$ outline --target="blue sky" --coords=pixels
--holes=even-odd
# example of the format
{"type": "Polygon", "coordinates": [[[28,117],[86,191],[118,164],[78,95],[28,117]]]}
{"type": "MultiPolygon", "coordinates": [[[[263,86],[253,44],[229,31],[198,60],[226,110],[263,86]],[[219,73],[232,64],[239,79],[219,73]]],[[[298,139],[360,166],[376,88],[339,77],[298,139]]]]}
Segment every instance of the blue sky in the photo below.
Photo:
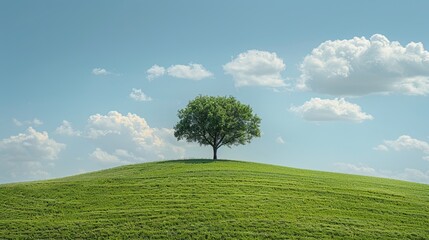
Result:
{"type": "Polygon", "coordinates": [[[0,110],[0,183],[60,177],[126,164],[167,159],[211,157],[211,148],[176,141],[172,134],[172,128],[177,121],[177,111],[198,95],[233,95],[242,102],[250,105],[262,119],[262,137],[248,145],[231,148],[221,148],[218,153],[219,158],[245,160],[301,168],[394,178],[429,183],[429,114],[427,110],[429,90],[429,33],[425,31],[428,20],[427,11],[429,4],[422,1],[149,1],[0,1],[0,110]]]}

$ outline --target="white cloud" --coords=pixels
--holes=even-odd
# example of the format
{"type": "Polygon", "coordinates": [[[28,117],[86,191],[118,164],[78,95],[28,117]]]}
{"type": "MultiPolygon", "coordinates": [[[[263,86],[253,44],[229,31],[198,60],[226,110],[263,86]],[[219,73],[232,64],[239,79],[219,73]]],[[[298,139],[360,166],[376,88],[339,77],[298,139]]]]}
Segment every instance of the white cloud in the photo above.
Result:
{"type": "Polygon", "coordinates": [[[281,144],[285,144],[285,143],[284,139],[280,136],[276,138],[276,143],[281,144]]]}
{"type": "Polygon", "coordinates": [[[147,71],[148,76],[146,77],[150,80],[152,80],[159,77],[164,75],[166,71],[164,67],[159,66],[155,64],[150,68],[147,71]]]}
{"type": "Polygon", "coordinates": [[[57,128],[55,132],[58,134],[62,135],[73,136],[80,136],[81,134],[81,132],[77,130],[73,129],[71,123],[65,120],[63,120],[62,124],[58,127],[57,128]]]}
{"type": "Polygon", "coordinates": [[[427,142],[415,139],[407,135],[401,135],[397,140],[389,141],[385,141],[384,144],[388,147],[397,151],[406,150],[410,150],[415,149],[423,151],[429,153],[429,145],[427,142]]]}
{"type": "Polygon", "coordinates": [[[386,151],[391,150],[399,151],[408,150],[415,150],[420,151],[424,154],[428,155],[423,157],[424,160],[429,160],[429,147],[429,143],[416,139],[413,138],[407,135],[403,135],[398,138],[399,139],[393,140],[386,140],[381,144],[374,149],[377,150],[382,150],[386,151]]]}
{"type": "MultiPolygon", "coordinates": [[[[184,157],[185,149],[178,144],[173,134],[173,129],[157,128],[151,128],[147,123],[145,119],[135,114],[129,113],[125,115],[115,111],[111,111],[106,115],[96,114],[89,117],[86,135],[88,138],[93,139],[94,143],[101,149],[113,149],[108,154],[114,156],[121,162],[134,162],[149,161],[168,158],[175,159],[184,157]]],[[[100,149],[98,156],[104,156],[113,163],[113,159],[101,154],[100,149]]],[[[96,157],[95,153],[92,158],[96,157]]]]}
{"type": "MultiPolygon", "coordinates": [[[[158,138],[154,135],[153,136],[154,129],[150,128],[144,118],[142,118],[135,114],[129,113],[127,115],[123,115],[116,111],[110,111],[107,115],[103,115],[99,114],[91,115],[88,120],[90,129],[94,129],[96,133],[97,132],[104,132],[99,136],[105,136],[109,134],[113,134],[120,135],[125,132],[132,136],[135,140],[147,142],[150,138],[151,142],[158,142],[158,138]]],[[[97,138],[98,136],[94,136],[97,138]]]]}
{"type": "Polygon", "coordinates": [[[42,160],[52,160],[56,159],[59,153],[65,146],[64,144],[58,143],[54,140],[50,139],[47,132],[38,132],[30,126],[26,132],[1,140],[0,145],[0,154],[2,160],[11,161],[32,161],[41,159],[42,160]]]}
{"type": "Polygon", "coordinates": [[[136,101],[152,101],[152,98],[148,96],[140,89],[133,88],[130,94],[129,93],[130,98],[134,99],[136,101]]]}
{"type": "Polygon", "coordinates": [[[188,65],[174,65],[170,66],[167,70],[168,75],[172,76],[173,77],[186,79],[195,80],[200,80],[209,77],[213,76],[213,74],[207,70],[200,64],[190,64],[188,65]]]}
{"type": "Polygon", "coordinates": [[[389,149],[384,145],[381,144],[373,148],[374,150],[379,151],[388,151],[389,149]]]}
{"type": "Polygon", "coordinates": [[[150,80],[157,78],[166,74],[173,77],[194,80],[199,80],[213,76],[213,74],[209,71],[204,68],[205,67],[200,64],[192,64],[192,63],[188,65],[172,65],[167,69],[161,66],[155,65],[154,65],[149,69],[147,71],[148,76],[146,77],[150,80]]]}
{"type": "Polygon", "coordinates": [[[96,148],[90,155],[91,159],[95,160],[96,161],[107,164],[129,164],[135,162],[143,162],[147,160],[145,158],[136,156],[135,154],[124,149],[117,149],[109,153],[99,148],[96,148]]]}
{"type": "Polygon", "coordinates": [[[226,74],[232,75],[236,87],[251,86],[261,86],[277,88],[278,87],[285,87],[286,85],[281,76],[281,72],[285,70],[285,65],[282,59],[278,57],[276,53],[271,53],[266,51],[252,50],[248,50],[247,52],[241,53],[234,59],[230,62],[224,65],[223,68],[226,74]]]}
{"type": "Polygon", "coordinates": [[[114,153],[115,155],[116,156],[123,159],[127,159],[131,161],[132,162],[136,162],[143,161],[146,159],[137,156],[133,154],[134,153],[128,151],[124,149],[116,149],[114,153]]]}
{"type": "Polygon", "coordinates": [[[120,135],[120,132],[118,131],[106,130],[100,129],[90,128],[85,132],[85,136],[88,138],[92,139],[96,139],[100,137],[109,135],[110,134],[115,134],[120,135]]]}
{"type": "Polygon", "coordinates": [[[355,104],[346,101],[345,99],[341,98],[340,99],[336,98],[332,100],[328,99],[313,98],[309,101],[305,102],[302,106],[294,107],[294,106],[290,108],[291,111],[296,113],[306,120],[311,121],[348,121],[361,122],[365,120],[371,120],[374,118],[372,116],[366,113],[362,112],[361,107],[355,104]]]}
{"type": "Polygon", "coordinates": [[[335,165],[334,166],[341,171],[344,172],[355,174],[377,176],[377,172],[375,169],[365,165],[361,164],[356,165],[354,164],[338,162],[333,164],[335,165]]]}
{"type": "Polygon", "coordinates": [[[411,181],[415,182],[428,183],[429,183],[429,170],[425,172],[422,171],[417,169],[406,168],[404,171],[398,174],[397,175],[398,180],[399,179],[411,181]]]}
{"type": "Polygon", "coordinates": [[[110,154],[104,151],[99,148],[96,148],[90,155],[91,159],[102,163],[113,164],[126,164],[130,162],[125,161],[121,161],[117,156],[110,154]]]}
{"type": "Polygon", "coordinates": [[[49,137],[47,132],[39,132],[31,127],[29,127],[26,132],[0,140],[0,162],[2,166],[0,170],[0,175],[8,175],[19,180],[25,180],[43,177],[46,177],[48,174],[46,170],[51,164],[53,160],[57,159],[60,152],[65,148],[65,144],[59,143],[49,137]]]}
{"type": "Polygon", "coordinates": [[[12,120],[15,125],[18,126],[25,126],[23,125],[32,126],[36,126],[43,125],[43,122],[37,118],[35,118],[32,120],[20,121],[14,118],[12,120]]]}
{"type": "Polygon", "coordinates": [[[406,46],[402,46],[399,42],[391,42],[384,36],[380,34],[375,34],[369,40],[364,37],[357,37],[347,40],[342,40],[326,41],[316,48],[308,55],[304,59],[303,63],[300,65],[301,75],[297,85],[298,89],[305,89],[327,94],[345,96],[356,96],[374,93],[390,93],[394,92],[411,95],[425,95],[429,93],[429,52],[425,50],[422,43],[409,42],[406,46]]]}
{"type": "Polygon", "coordinates": [[[35,125],[43,125],[43,122],[40,120],[36,118],[32,120],[32,124],[35,125]]]}
{"type": "Polygon", "coordinates": [[[112,74],[112,73],[103,68],[95,68],[92,70],[92,74],[98,76],[104,75],[108,75],[112,74]]]}
{"type": "Polygon", "coordinates": [[[361,164],[355,164],[338,162],[333,164],[338,171],[345,173],[361,175],[371,176],[396,179],[424,183],[429,183],[429,170],[425,172],[417,169],[406,168],[400,171],[392,172],[393,171],[380,170],[361,164]]]}

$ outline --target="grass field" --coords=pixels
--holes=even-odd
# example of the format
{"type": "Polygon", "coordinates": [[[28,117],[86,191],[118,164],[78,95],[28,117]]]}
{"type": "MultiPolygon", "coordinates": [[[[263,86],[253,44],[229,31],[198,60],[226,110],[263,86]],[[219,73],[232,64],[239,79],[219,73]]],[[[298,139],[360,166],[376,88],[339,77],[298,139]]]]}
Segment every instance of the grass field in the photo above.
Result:
{"type": "Polygon", "coordinates": [[[148,239],[317,239],[327,238],[348,239],[429,239],[429,185],[377,178],[303,170],[262,164],[234,161],[185,160],[148,163],[124,166],[107,170],[54,180],[0,185],[0,239],[26,238],[31,239],[97,239],[101,238],[148,239]]]}

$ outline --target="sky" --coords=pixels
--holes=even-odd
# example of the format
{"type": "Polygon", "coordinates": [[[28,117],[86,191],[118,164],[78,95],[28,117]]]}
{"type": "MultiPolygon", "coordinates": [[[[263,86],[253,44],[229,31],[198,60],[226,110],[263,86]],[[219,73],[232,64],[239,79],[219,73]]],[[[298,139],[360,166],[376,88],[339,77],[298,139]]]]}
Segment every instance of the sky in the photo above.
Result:
{"type": "Polygon", "coordinates": [[[183,158],[212,158],[211,147],[175,140],[173,127],[178,120],[177,112],[198,95],[233,96],[243,103],[250,105],[261,120],[261,136],[247,145],[219,149],[217,157],[307,169],[391,178],[429,184],[429,99],[429,34],[427,30],[429,1],[245,1],[232,0],[206,1],[79,1],[7,1],[0,1],[0,183],[47,179],[73,175],[128,164],[183,158]]]}

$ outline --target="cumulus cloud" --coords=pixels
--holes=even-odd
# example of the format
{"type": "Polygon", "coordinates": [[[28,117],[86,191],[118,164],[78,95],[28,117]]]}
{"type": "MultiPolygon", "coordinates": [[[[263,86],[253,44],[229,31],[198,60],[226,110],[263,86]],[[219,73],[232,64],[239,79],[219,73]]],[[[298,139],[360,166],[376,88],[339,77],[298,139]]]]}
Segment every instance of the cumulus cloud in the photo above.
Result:
{"type": "Polygon", "coordinates": [[[59,143],[49,137],[47,132],[39,132],[30,127],[23,133],[0,140],[0,163],[2,164],[1,175],[5,175],[22,180],[32,179],[36,177],[46,177],[48,174],[46,169],[51,164],[53,160],[57,159],[60,152],[65,148],[65,144],[59,143]]]}
{"type": "Polygon", "coordinates": [[[148,96],[140,89],[133,88],[130,94],[129,93],[129,97],[135,100],[136,101],[152,101],[152,98],[148,96]]]}
{"type": "Polygon", "coordinates": [[[91,158],[105,163],[109,162],[114,163],[135,162],[148,161],[160,159],[170,158],[174,159],[183,157],[185,152],[184,148],[178,145],[173,133],[173,129],[159,128],[153,128],[149,126],[145,119],[135,114],[130,113],[123,115],[116,111],[111,111],[105,115],[99,114],[91,115],[88,120],[88,124],[86,132],[87,137],[93,139],[94,143],[98,146],[99,150],[96,149],[91,155],[91,158]],[[101,149],[112,149],[109,152],[101,149]]]}
{"type": "Polygon", "coordinates": [[[410,150],[415,149],[423,151],[429,153],[429,145],[427,142],[416,139],[413,138],[407,135],[403,135],[398,138],[398,139],[391,141],[385,141],[384,144],[389,148],[393,149],[397,151],[406,150],[410,150]]]}
{"type": "Polygon", "coordinates": [[[234,59],[223,66],[225,73],[233,77],[236,87],[251,86],[261,86],[277,88],[278,87],[285,87],[286,85],[281,76],[281,72],[285,70],[285,65],[282,59],[276,55],[278,54],[265,51],[253,50],[248,50],[247,52],[241,53],[234,59]]]}
{"type": "Polygon", "coordinates": [[[191,64],[187,65],[173,65],[168,68],[167,71],[168,74],[173,77],[186,79],[195,80],[200,80],[209,77],[213,76],[213,74],[207,70],[200,64],[191,64]]]}
{"type": "Polygon", "coordinates": [[[150,68],[147,71],[148,76],[146,77],[150,80],[152,80],[159,77],[164,75],[166,71],[164,67],[159,66],[155,64],[150,68]]]}
{"type": "Polygon", "coordinates": [[[166,74],[172,77],[186,79],[195,80],[199,80],[213,76],[211,72],[204,68],[204,66],[200,64],[194,64],[192,63],[187,65],[182,65],[178,64],[176,65],[172,65],[166,69],[162,66],[154,65],[149,69],[147,71],[148,76],[146,77],[150,80],[157,78],[166,74]]]}
{"type": "Polygon", "coordinates": [[[410,150],[416,150],[421,152],[426,155],[428,155],[423,157],[424,160],[429,160],[429,143],[428,143],[424,141],[413,138],[407,135],[403,135],[398,138],[399,139],[393,140],[386,140],[381,144],[374,148],[376,150],[388,151],[391,150],[397,151],[410,150]]]}
{"type": "Polygon", "coordinates": [[[352,103],[348,102],[343,98],[328,99],[312,98],[311,100],[306,102],[302,105],[297,107],[293,106],[290,109],[291,111],[296,113],[306,120],[311,121],[346,121],[361,122],[367,120],[371,120],[374,118],[372,116],[362,111],[360,106],[352,103]]]}
{"type": "Polygon", "coordinates": [[[399,93],[411,95],[425,95],[429,93],[429,52],[425,50],[422,43],[409,42],[405,47],[395,41],[390,41],[384,36],[380,34],[375,34],[369,39],[362,37],[354,37],[353,39],[343,40],[326,41],[313,50],[310,54],[305,57],[303,62],[300,66],[301,75],[297,85],[298,89],[305,89],[327,94],[345,96],[356,96],[374,93],[399,93]]]}
{"type": "Polygon", "coordinates": [[[94,129],[94,132],[103,132],[102,134],[96,135],[93,138],[97,138],[101,136],[105,136],[109,134],[113,134],[120,135],[124,133],[131,135],[134,140],[140,142],[144,143],[148,142],[159,144],[159,138],[153,134],[155,130],[149,127],[147,123],[144,118],[142,118],[135,114],[129,113],[127,115],[123,115],[116,111],[111,111],[106,115],[96,114],[90,116],[88,121],[90,129],[94,129]]]}
{"type": "Polygon", "coordinates": [[[58,143],[54,140],[50,139],[47,132],[39,132],[31,127],[29,127],[26,132],[1,140],[0,145],[0,152],[2,160],[11,161],[33,161],[34,159],[51,160],[56,159],[59,153],[65,146],[64,144],[58,143]]]}
{"type": "Polygon", "coordinates": [[[62,135],[73,136],[80,136],[81,134],[81,132],[77,130],[73,129],[71,123],[65,120],[63,120],[62,124],[56,129],[55,133],[62,135]]]}
{"type": "Polygon", "coordinates": [[[112,73],[103,68],[95,68],[92,70],[92,74],[97,76],[108,75],[112,74],[112,73]]]}

